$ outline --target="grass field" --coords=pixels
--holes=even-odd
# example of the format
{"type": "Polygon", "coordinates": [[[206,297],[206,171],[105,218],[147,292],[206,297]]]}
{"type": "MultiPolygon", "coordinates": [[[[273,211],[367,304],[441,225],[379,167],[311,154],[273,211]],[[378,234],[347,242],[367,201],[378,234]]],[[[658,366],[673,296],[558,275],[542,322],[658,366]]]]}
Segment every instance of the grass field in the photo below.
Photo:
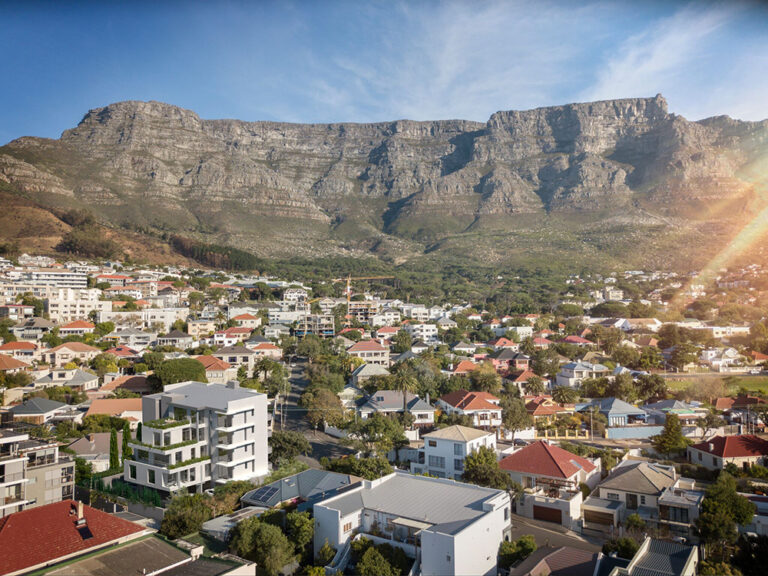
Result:
{"type": "Polygon", "coordinates": [[[679,379],[670,379],[667,381],[670,391],[674,392],[684,390],[693,384],[715,380],[723,380],[728,387],[729,393],[736,393],[739,389],[743,388],[751,392],[762,394],[768,394],[768,376],[750,376],[740,375],[724,376],[716,374],[704,374],[699,376],[679,379]]]}

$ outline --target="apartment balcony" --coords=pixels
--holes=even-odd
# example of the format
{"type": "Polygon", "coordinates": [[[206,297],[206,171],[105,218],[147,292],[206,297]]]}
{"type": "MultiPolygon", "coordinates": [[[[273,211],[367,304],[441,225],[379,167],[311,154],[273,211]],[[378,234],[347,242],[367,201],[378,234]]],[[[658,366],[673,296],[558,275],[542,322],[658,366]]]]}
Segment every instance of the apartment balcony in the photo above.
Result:
{"type": "Polygon", "coordinates": [[[225,433],[232,432],[246,428],[254,425],[254,422],[244,421],[236,423],[230,419],[228,419],[223,422],[219,422],[216,426],[216,431],[225,433]]]}
{"type": "Polygon", "coordinates": [[[235,459],[232,455],[224,457],[220,456],[219,457],[216,465],[226,468],[237,466],[237,465],[251,461],[255,458],[253,454],[248,454],[235,459]]]}
{"type": "Polygon", "coordinates": [[[0,476],[0,486],[27,482],[24,472],[18,472],[16,473],[11,473],[5,474],[0,476]]]}

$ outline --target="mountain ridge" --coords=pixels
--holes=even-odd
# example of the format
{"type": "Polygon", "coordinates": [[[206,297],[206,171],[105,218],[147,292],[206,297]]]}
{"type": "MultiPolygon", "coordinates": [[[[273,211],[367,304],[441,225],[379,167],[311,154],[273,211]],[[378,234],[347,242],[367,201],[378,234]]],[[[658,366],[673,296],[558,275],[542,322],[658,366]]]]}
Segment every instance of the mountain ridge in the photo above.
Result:
{"type": "Polygon", "coordinates": [[[762,161],[768,153],[768,122],[742,122],[722,115],[694,122],[669,112],[666,101],[659,95],[651,98],[635,98],[496,112],[485,123],[463,120],[309,124],[200,118],[195,112],[160,102],[124,101],[90,110],[76,127],[64,131],[58,140],[23,137],[0,148],[0,179],[21,194],[45,205],[87,207],[108,225],[158,234],[179,234],[249,250],[261,256],[374,255],[396,263],[429,255],[493,262],[523,261],[538,239],[549,246],[553,258],[581,252],[588,258],[604,252],[609,259],[638,261],[629,244],[640,230],[659,236],[660,245],[638,260],[663,261],[662,250],[677,238],[698,238],[709,228],[713,244],[726,243],[744,219],[755,213],[765,202],[741,173],[745,166],[762,161]],[[606,242],[613,226],[616,249],[606,242]]]}

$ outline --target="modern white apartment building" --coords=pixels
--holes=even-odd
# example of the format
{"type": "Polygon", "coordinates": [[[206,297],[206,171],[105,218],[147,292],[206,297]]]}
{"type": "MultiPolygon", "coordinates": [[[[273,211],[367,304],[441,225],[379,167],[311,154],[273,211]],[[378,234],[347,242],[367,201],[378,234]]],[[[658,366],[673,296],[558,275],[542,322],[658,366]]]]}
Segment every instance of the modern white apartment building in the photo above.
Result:
{"type": "Polygon", "coordinates": [[[74,490],[74,462],[71,457],[59,455],[58,442],[49,442],[30,439],[28,434],[8,429],[0,429],[0,517],[29,508],[73,498],[74,490]]]}
{"type": "Polygon", "coordinates": [[[424,323],[415,323],[413,324],[408,324],[404,326],[405,331],[408,332],[413,340],[422,340],[427,343],[438,341],[438,329],[436,324],[424,323]]]}
{"type": "Polygon", "coordinates": [[[417,474],[427,473],[438,478],[449,478],[460,479],[464,469],[464,463],[466,456],[473,453],[483,446],[489,447],[495,450],[496,446],[496,438],[494,433],[458,425],[454,425],[430,433],[423,436],[424,444],[423,450],[419,451],[419,462],[411,462],[411,472],[417,474]]]}
{"type": "Polygon", "coordinates": [[[262,477],[268,473],[268,430],[267,396],[250,389],[240,388],[235,381],[225,385],[189,381],[166,386],[162,393],[145,396],[142,400],[142,413],[143,425],[140,439],[132,442],[133,457],[124,462],[124,478],[129,482],[167,492],[184,491],[199,492],[218,483],[262,477]]]}
{"type": "Polygon", "coordinates": [[[88,319],[91,311],[102,312],[112,311],[112,302],[100,300],[101,291],[97,289],[90,289],[78,290],[66,288],[51,291],[49,297],[45,299],[45,306],[51,320],[60,323],[64,323],[82,319],[88,319]]]}
{"type": "Polygon", "coordinates": [[[21,281],[25,283],[51,286],[59,288],[65,288],[84,289],[88,287],[87,275],[86,274],[65,269],[51,268],[38,268],[23,271],[21,275],[21,281]]]}
{"type": "Polygon", "coordinates": [[[424,576],[477,575],[496,575],[499,544],[510,535],[510,498],[507,492],[446,480],[413,475],[399,471],[374,481],[364,481],[358,486],[314,505],[314,519],[315,523],[314,548],[316,554],[326,541],[337,550],[336,563],[343,564],[350,542],[358,533],[378,544],[386,543],[401,549],[416,562],[420,562],[420,571],[424,576]]]}

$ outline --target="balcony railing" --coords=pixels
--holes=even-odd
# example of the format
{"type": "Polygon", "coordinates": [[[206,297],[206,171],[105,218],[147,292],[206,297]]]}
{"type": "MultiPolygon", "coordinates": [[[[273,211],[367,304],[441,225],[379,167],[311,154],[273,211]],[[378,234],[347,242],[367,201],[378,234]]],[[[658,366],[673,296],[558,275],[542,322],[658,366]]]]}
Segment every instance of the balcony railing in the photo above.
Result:
{"type": "Polygon", "coordinates": [[[7,483],[16,482],[24,479],[24,472],[19,472],[17,473],[13,473],[7,474],[0,476],[0,484],[7,483]]]}

